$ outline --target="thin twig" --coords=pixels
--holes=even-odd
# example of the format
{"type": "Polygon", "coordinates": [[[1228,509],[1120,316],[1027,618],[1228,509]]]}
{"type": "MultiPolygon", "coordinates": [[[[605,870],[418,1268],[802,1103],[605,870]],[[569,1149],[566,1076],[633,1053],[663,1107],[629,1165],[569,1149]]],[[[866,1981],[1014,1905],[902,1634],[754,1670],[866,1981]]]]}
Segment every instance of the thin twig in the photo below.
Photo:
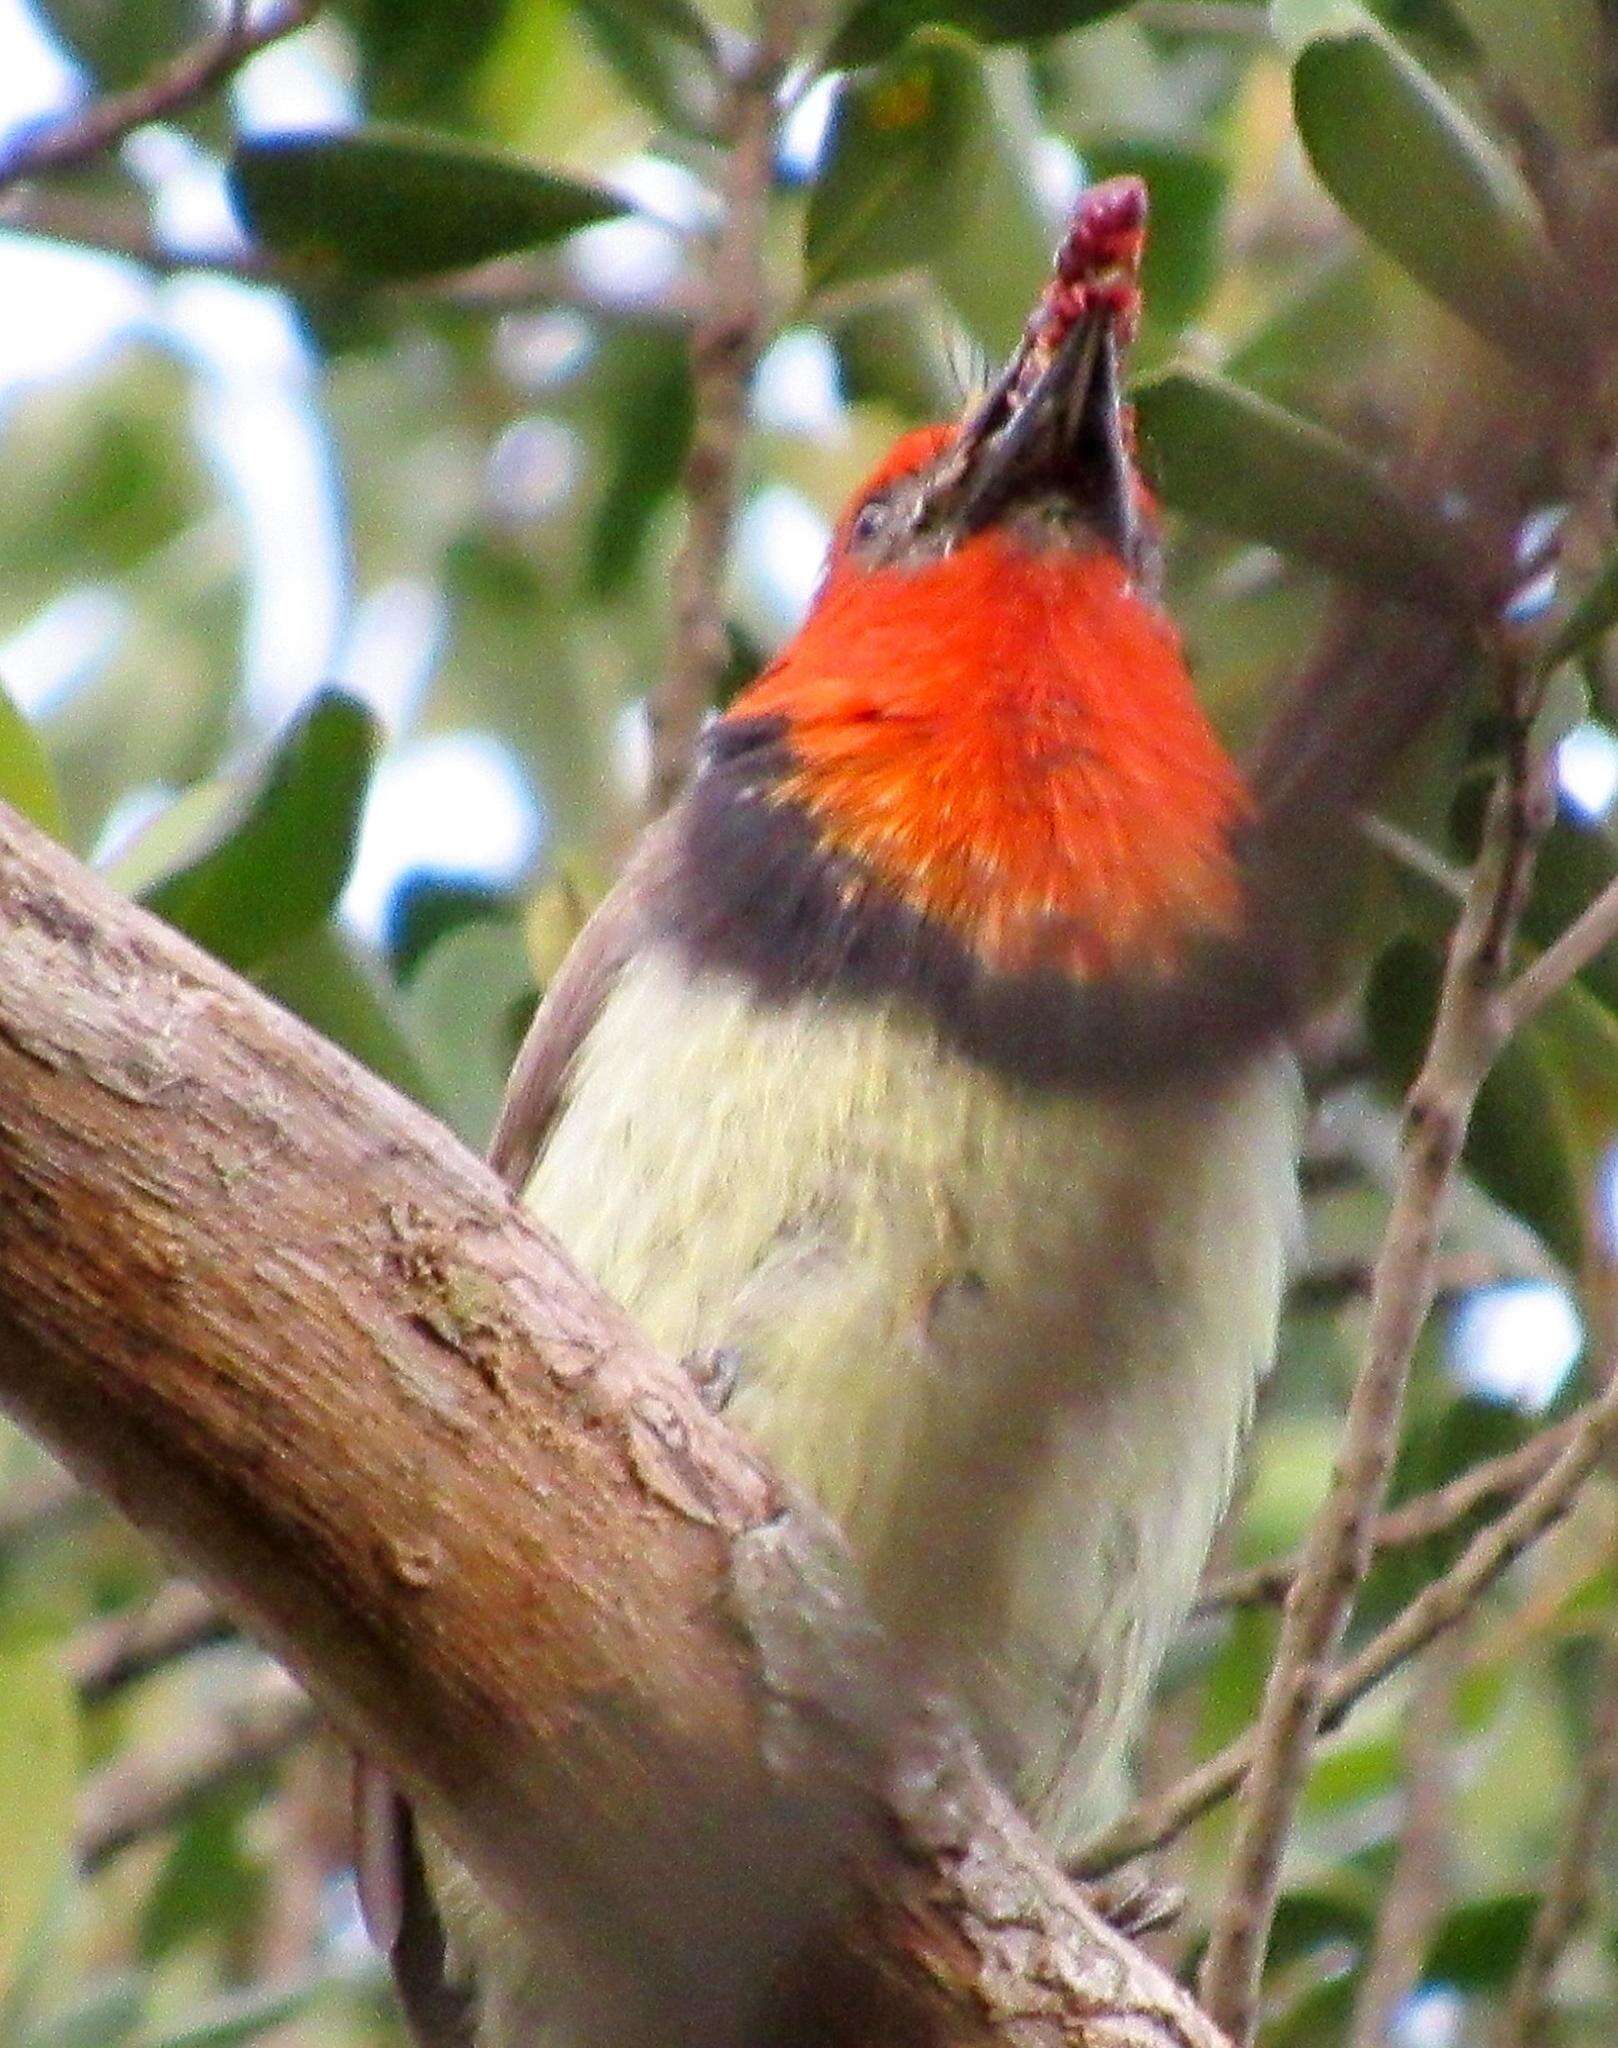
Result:
{"type": "Polygon", "coordinates": [[[314,1725],[314,1707],[278,1668],[266,1667],[249,1691],[193,1722],[163,1748],[126,1754],[94,1776],[81,1797],[76,1843],[80,1867],[92,1873],[120,1851],[169,1828],[221,1787],[278,1762],[314,1725]]]}
{"type": "MultiPolygon", "coordinates": [[[[1576,1433],[1581,1420],[1576,1416],[1544,1430],[1518,1449],[1479,1463],[1445,1485],[1417,1495],[1379,1516],[1372,1531],[1373,1556],[1453,1532],[1487,1502],[1517,1497],[1546,1472],[1576,1433]]],[[[1301,1567],[1299,1555],[1292,1555],[1208,1578],[1199,1592],[1195,1611],[1202,1614],[1233,1606],[1279,1603],[1285,1599],[1301,1567]]]]}
{"type": "Polygon", "coordinates": [[[1411,1359],[1433,1298],[1439,1238],[1475,1096],[1499,1047],[1494,1007],[1526,894],[1535,849],[1548,821],[1542,774],[1529,755],[1526,728],[1531,669],[1525,658],[1510,667],[1506,700],[1511,732],[1507,763],[1492,795],[1478,861],[1451,945],[1431,1045],[1407,1104],[1400,1171],[1371,1303],[1366,1356],[1351,1399],[1330,1495],[1310,1534],[1288,1605],[1254,1740],[1253,1764],[1200,1979],[1200,1996],[1211,2016],[1241,2045],[1253,2039],[1263,1959],[1274,1913],[1284,1850],[1326,1704],[1329,1668],[1370,1561],[1375,1521],[1392,1471],[1411,1359]]]}
{"type": "Polygon", "coordinates": [[[701,306],[692,340],[692,439],[684,470],[686,535],[672,575],[672,639],[663,676],[648,700],[650,747],[648,809],[660,813],[680,791],[689,775],[698,736],[730,659],[724,597],[751,378],[766,336],[769,314],[764,242],[778,119],[777,93],[803,28],[801,0],[765,0],[757,43],[732,76],[724,129],[727,148],[720,192],[724,213],[704,267],[701,306]]]}
{"type": "Polygon", "coordinates": [[[1604,1839],[1618,1801],[1618,1630],[1610,1630],[1603,1642],[1590,1742],[1581,1763],[1571,1808],[1564,1825],[1559,1852],[1543,1891],[1524,1953],[1507,1993],[1495,2048],[1534,2048],[1545,2039],[1545,2010],[1556,1966],[1589,1902],[1604,1839]]]}
{"type": "Polygon", "coordinates": [[[1611,882],[1529,966],[1523,969],[1498,998],[1502,1027],[1508,1036],[1521,1028],[1618,938],[1618,881],[1611,882]]]}
{"type": "Polygon", "coordinates": [[[1351,2022],[1348,2048],[1386,2048],[1394,2015],[1419,1982],[1431,1939],[1450,1897],[1453,1812],[1450,1748],[1455,1685],[1459,1663],[1459,1631],[1455,1640],[1435,1645],[1426,1658],[1403,1718],[1404,1808],[1392,1873],[1384,1891],[1351,2022]]]}
{"type": "Polygon", "coordinates": [[[172,1580],[136,1612],[117,1614],[92,1624],[76,1634],[67,1648],[66,1663],[85,1703],[92,1704],[181,1657],[230,1639],[236,1634],[233,1624],[209,1595],[185,1581],[172,1580]]]}
{"type": "MultiPolygon", "coordinates": [[[[1601,1397],[1582,1410],[1570,1442],[1542,1477],[1503,1515],[1474,1536],[1452,1568],[1431,1584],[1338,1669],[1321,1691],[1319,1728],[1333,1729],[1370,1690],[1474,1609],[1477,1601],[1514,1561],[1560,1519],[1594,1468],[1618,1442],[1618,1387],[1610,1384],[1601,1397]]],[[[1139,1803],[1082,1851],[1069,1866],[1075,1876],[1096,1877],[1170,1839],[1241,1787],[1256,1756],[1259,1728],[1255,1725],[1162,1795],[1139,1803]]]]}
{"type": "Polygon", "coordinates": [[[187,49],[137,85],[93,100],[69,115],[29,127],[0,154],[0,191],[23,179],[84,164],[116,146],[137,129],[180,112],[207,96],[259,51],[306,26],[318,10],[322,0],[274,0],[254,22],[247,6],[233,8],[225,27],[187,49]]]}

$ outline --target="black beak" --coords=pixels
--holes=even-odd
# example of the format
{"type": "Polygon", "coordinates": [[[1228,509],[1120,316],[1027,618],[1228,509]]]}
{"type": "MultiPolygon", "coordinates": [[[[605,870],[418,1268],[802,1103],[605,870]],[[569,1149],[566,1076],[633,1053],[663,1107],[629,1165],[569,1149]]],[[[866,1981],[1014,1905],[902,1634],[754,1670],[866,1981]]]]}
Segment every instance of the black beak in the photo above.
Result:
{"type": "Polygon", "coordinates": [[[968,419],[938,485],[945,501],[937,509],[970,533],[1000,519],[1018,505],[1040,499],[1063,498],[1126,563],[1135,559],[1138,519],[1120,391],[1118,346],[1113,311],[1103,304],[1075,320],[1044,367],[1034,367],[1029,339],[1022,343],[987,396],[968,419]]]}

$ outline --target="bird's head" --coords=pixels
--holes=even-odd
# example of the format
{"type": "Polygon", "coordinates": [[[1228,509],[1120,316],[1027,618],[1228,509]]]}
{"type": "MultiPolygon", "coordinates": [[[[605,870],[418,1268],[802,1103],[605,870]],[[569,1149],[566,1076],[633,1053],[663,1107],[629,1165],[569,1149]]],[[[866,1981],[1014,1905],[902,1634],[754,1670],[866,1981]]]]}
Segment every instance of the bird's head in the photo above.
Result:
{"type": "Polygon", "coordinates": [[[844,590],[883,569],[910,571],[959,559],[980,544],[1108,558],[1140,592],[1155,593],[1157,574],[1155,519],[1134,459],[1132,417],[1120,394],[1120,367],[1138,323],[1147,193],[1139,178],[1121,176],[1085,192],[1058,254],[1053,278],[1002,373],[960,420],[904,434],[856,494],[837,528],[828,568],[828,591],[844,590]]]}

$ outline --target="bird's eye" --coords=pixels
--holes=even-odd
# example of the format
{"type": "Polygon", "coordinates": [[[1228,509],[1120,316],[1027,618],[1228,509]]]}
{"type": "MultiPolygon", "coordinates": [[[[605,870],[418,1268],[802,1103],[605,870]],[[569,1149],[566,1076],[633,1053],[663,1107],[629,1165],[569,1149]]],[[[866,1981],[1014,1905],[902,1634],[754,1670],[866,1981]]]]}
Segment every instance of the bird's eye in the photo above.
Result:
{"type": "Polygon", "coordinates": [[[865,503],[856,515],[851,530],[851,537],[855,543],[864,543],[873,540],[882,530],[886,516],[886,506],[880,498],[873,498],[865,503]]]}

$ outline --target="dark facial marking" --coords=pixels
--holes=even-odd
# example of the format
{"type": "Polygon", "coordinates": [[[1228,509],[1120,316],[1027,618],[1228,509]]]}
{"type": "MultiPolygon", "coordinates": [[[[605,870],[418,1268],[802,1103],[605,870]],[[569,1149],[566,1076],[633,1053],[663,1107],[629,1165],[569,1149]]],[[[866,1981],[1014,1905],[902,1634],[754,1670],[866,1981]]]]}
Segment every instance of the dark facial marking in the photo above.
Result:
{"type": "Polygon", "coordinates": [[[1297,976],[1288,920],[1249,919],[1250,929],[1190,947],[1181,971],[1169,978],[1116,976],[1081,982],[1055,966],[1010,973],[984,966],[957,935],[902,902],[857,860],[819,845],[811,818],[778,791],[793,765],[785,721],[777,718],[723,719],[710,730],[707,760],[681,811],[679,844],[665,910],[670,934],[694,963],[741,972],[767,1002],[785,1002],[807,994],[848,1002],[890,1002],[931,1023],[945,1042],[1007,1079],[1046,1090],[1126,1088],[1225,1066],[1279,1040],[1295,1010],[1297,976]]]}

